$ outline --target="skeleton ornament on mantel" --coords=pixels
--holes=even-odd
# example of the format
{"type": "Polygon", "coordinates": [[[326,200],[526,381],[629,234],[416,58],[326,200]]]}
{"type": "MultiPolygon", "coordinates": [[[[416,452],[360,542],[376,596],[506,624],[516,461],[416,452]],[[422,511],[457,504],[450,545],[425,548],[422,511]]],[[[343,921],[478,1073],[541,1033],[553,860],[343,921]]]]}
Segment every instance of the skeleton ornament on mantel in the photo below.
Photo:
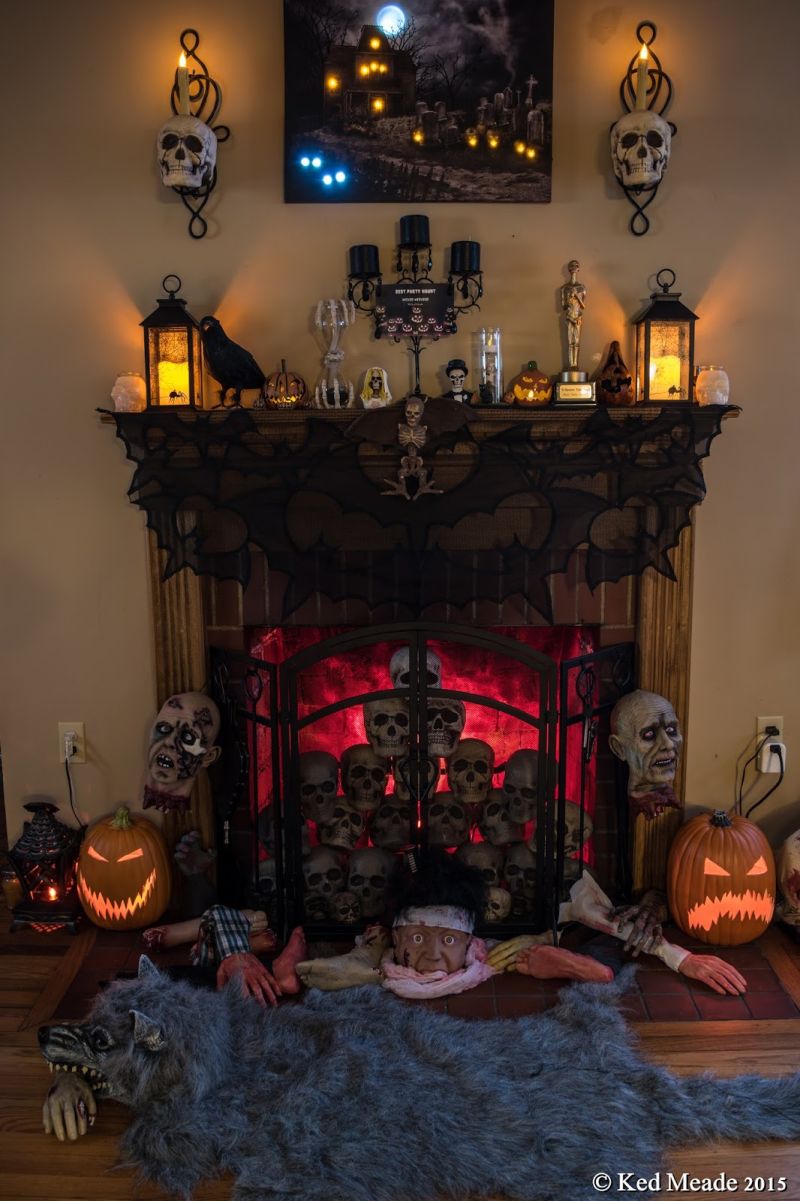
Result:
{"type": "Polygon", "coordinates": [[[159,132],[157,140],[158,162],[164,186],[199,190],[211,182],[214,176],[217,154],[217,137],[213,130],[195,116],[177,114],[170,117],[159,132]]]}

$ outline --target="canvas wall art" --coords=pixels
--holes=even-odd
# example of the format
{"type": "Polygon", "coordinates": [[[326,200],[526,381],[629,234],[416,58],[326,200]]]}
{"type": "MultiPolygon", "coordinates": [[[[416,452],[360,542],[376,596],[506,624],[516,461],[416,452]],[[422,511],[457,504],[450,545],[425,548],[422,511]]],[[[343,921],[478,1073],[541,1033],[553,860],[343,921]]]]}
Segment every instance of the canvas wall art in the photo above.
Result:
{"type": "Polygon", "coordinates": [[[551,197],[553,0],[408,0],[404,4],[341,3],[336,0],[285,0],[285,200],[306,203],[425,201],[547,203],[551,197]]]}

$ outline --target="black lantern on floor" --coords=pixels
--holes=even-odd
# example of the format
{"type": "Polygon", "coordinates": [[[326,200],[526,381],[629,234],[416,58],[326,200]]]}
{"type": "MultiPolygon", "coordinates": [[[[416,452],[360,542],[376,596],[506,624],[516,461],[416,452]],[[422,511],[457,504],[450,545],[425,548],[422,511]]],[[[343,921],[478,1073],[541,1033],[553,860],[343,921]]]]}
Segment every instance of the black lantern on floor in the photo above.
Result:
{"type": "Polygon", "coordinates": [[[65,825],[54,818],[59,808],[48,802],[29,802],[23,807],[34,816],[25,822],[21,837],[8,854],[22,889],[22,900],[13,908],[11,932],[27,924],[43,931],[65,927],[76,933],[76,923],[80,908],[76,891],[76,863],[83,831],[65,825]]]}
{"type": "Polygon", "coordinates": [[[694,326],[698,316],[680,302],[681,293],[670,291],[677,279],[673,270],[664,267],[655,276],[662,292],[651,293],[651,302],[634,322],[636,330],[636,395],[638,403],[653,403],[690,400],[694,374],[694,326]]]}
{"type": "Polygon", "coordinates": [[[161,283],[167,294],[167,299],[158,299],[158,308],[140,323],[144,330],[145,374],[148,407],[202,407],[202,347],[199,323],[186,309],[186,301],[176,295],[181,286],[181,279],[175,275],[167,275],[161,283]]]}

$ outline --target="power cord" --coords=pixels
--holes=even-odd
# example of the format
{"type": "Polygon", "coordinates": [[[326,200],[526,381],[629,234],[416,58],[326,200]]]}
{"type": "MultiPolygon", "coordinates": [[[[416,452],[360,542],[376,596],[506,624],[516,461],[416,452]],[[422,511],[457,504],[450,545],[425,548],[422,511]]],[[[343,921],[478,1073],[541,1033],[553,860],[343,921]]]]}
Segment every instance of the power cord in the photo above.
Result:
{"type": "MultiPolygon", "coordinates": [[[[741,815],[742,814],[744,785],[747,767],[758,758],[759,754],[770,738],[778,736],[780,730],[775,726],[771,725],[766,727],[763,738],[758,744],[754,752],[743,764],[737,793],[736,812],[741,815]]],[[[782,781],[778,780],[778,784],[782,781]]]]}
{"type": "Polygon", "coordinates": [[[65,755],[64,762],[67,781],[70,806],[79,829],[83,832],[89,826],[82,822],[75,806],[75,796],[70,767],[70,759],[76,752],[74,745],[71,745],[68,751],[65,755]]]}
{"type": "Polygon", "coordinates": [[[780,763],[780,772],[779,777],[775,784],[757,801],[750,807],[744,816],[748,819],[754,810],[764,803],[764,801],[783,783],[785,772],[785,768],[783,755],[783,751],[780,745],[776,745],[772,753],[777,755],[780,763]]]}

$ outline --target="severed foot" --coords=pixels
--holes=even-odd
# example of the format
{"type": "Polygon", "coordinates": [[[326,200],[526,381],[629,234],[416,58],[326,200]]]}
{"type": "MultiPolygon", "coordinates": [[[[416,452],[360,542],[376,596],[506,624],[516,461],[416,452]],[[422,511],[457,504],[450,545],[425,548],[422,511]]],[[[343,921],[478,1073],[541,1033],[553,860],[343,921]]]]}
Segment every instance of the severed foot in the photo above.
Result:
{"type": "Polygon", "coordinates": [[[614,974],[611,968],[592,959],[560,947],[548,946],[534,946],[520,952],[516,960],[516,970],[522,974],[541,979],[570,979],[597,982],[609,982],[613,980],[614,974]]]}
{"type": "Polygon", "coordinates": [[[301,989],[302,983],[297,971],[297,965],[306,959],[307,951],[307,945],[302,927],[298,926],[292,932],[283,951],[273,962],[272,969],[273,974],[281,989],[282,995],[290,995],[298,993],[301,989]]]}
{"type": "Polygon", "coordinates": [[[345,954],[328,958],[321,958],[299,962],[296,966],[297,974],[305,986],[331,991],[371,984],[379,985],[381,981],[379,966],[384,953],[389,945],[389,937],[381,927],[370,927],[353,950],[345,954]]]}

